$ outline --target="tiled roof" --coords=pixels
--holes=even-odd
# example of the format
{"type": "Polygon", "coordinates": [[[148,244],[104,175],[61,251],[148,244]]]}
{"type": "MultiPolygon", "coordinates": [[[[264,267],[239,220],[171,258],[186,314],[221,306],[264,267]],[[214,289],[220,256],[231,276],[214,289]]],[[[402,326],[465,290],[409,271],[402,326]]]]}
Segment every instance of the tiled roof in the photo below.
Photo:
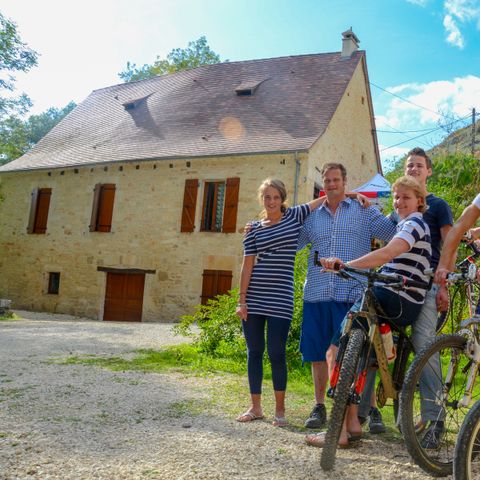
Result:
{"type": "Polygon", "coordinates": [[[341,58],[340,53],[328,53],[226,63],[206,66],[140,81],[112,86],[94,91],[66,117],[30,151],[23,156],[1,167],[0,171],[52,168],[117,161],[275,152],[307,150],[325,130],[364,52],[358,50],[349,58],[341,58]],[[236,89],[248,85],[258,85],[251,96],[237,94],[236,89]]]}

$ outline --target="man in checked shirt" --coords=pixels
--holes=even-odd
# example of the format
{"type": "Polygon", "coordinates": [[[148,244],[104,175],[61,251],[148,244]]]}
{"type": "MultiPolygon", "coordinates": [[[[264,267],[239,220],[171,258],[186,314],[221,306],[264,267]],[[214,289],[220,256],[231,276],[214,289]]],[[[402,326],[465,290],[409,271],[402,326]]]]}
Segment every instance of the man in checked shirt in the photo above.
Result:
{"type": "Polygon", "coordinates": [[[313,264],[314,251],[318,251],[320,257],[337,257],[347,261],[360,257],[370,252],[372,239],[376,238],[388,242],[396,232],[394,224],[373,206],[365,208],[355,201],[346,196],[347,175],[345,167],[339,163],[326,163],[322,168],[323,187],[326,194],[326,201],[307,218],[300,233],[298,249],[310,243],[311,247],[304,293],[303,318],[300,348],[304,362],[311,362],[311,367],[316,404],[304,426],[308,428],[322,428],[326,423],[325,395],[328,380],[327,353],[332,338],[339,328],[344,316],[362,293],[362,287],[343,280],[335,274],[323,271],[313,264]]]}

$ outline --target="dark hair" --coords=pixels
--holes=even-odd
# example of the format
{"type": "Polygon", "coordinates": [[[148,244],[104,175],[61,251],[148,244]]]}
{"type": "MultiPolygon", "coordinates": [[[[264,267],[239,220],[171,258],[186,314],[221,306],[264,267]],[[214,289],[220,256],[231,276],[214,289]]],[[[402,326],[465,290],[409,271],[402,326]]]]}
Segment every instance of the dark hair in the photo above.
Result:
{"type": "Polygon", "coordinates": [[[347,174],[347,173],[346,169],[343,164],[339,163],[329,162],[331,163],[325,163],[322,167],[320,172],[322,176],[323,177],[327,171],[331,170],[336,169],[340,170],[343,178],[345,181],[347,174]]]}
{"type": "Polygon", "coordinates": [[[419,147],[416,147],[412,149],[407,153],[407,159],[412,156],[416,156],[423,157],[425,160],[427,168],[432,168],[432,162],[430,158],[426,153],[425,150],[419,147]]]}

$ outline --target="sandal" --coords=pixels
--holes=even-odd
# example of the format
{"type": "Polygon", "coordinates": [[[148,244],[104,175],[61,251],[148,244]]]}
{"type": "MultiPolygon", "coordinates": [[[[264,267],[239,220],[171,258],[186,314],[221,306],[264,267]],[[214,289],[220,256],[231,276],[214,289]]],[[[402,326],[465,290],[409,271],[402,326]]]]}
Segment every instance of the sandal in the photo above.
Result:
{"type": "Polygon", "coordinates": [[[288,424],[288,422],[286,418],[284,417],[280,417],[274,416],[272,424],[275,427],[286,427],[288,424]]]}
{"type": "Polygon", "coordinates": [[[256,420],[260,420],[264,418],[264,416],[262,415],[257,415],[250,411],[248,411],[238,416],[236,419],[237,422],[244,423],[250,422],[256,420]]]}
{"type": "MultiPolygon", "coordinates": [[[[325,444],[325,438],[327,432],[319,432],[321,433],[310,434],[305,437],[306,443],[311,446],[319,448],[323,448],[325,444]]],[[[358,440],[354,441],[351,439],[351,435],[349,435],[347,444],[338,444],[338,449],[346,449],[358,446],[359,442],[358,440]]]]}

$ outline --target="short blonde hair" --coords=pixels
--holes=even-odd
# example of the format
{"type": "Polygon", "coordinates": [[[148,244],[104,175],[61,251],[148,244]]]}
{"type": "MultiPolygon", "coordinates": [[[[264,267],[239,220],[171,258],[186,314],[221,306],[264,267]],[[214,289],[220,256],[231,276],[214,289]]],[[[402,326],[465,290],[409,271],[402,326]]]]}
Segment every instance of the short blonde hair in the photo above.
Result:
{"type": "Polygon", "coordinates": [[[423,213],[425,212],[427,208],[426,201],[426,197],[424,192],[421,186],[417,180],[413,177],[409,176],[402,176],[396,180],[392,186],[392,192],[398,187],[403,187],[412,190],[417,198],[421,199],[421,203],[418,207],[418,212],[423,213]]]}
{"type": "MultiPolygon", "coordinates": [[[[286,200],[287,198],[287,193],[285,185],[282,180],[271,178],[266,178],[262,183],[258,189],[258,199],[260,204],[263,204],[263,199],[265,191],[268,187],[272,187],[276,189],[279,193],[282,201],[281,210],[283,213],[287,208],[286,200]]],[[[267,215],[264,209],[260,214],[260,217],[263,218],[267,215]]]]}

